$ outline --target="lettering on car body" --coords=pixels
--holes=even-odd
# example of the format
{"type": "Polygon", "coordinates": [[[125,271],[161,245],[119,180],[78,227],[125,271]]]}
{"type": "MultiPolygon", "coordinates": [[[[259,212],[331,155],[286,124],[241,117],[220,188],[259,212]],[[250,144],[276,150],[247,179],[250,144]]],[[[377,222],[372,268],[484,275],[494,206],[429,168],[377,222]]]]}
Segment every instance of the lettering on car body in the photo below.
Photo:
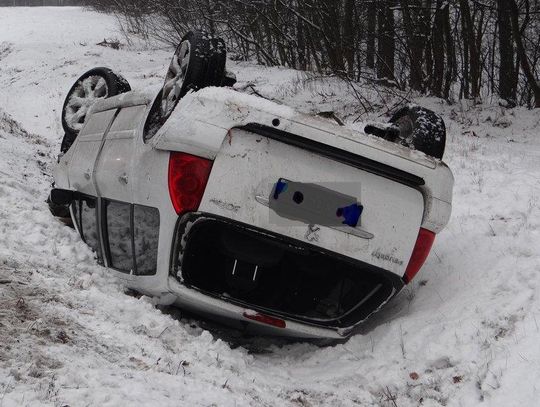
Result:
{"type": "Polygon", "coordinates": [[[371,256],[384,261],[388,261],[398,265],[403,265],[403,260],[401,260],[393,256],[393,255],[380,252],[378,248],[377,250],[373,251],[371,255],[371,256]]]}

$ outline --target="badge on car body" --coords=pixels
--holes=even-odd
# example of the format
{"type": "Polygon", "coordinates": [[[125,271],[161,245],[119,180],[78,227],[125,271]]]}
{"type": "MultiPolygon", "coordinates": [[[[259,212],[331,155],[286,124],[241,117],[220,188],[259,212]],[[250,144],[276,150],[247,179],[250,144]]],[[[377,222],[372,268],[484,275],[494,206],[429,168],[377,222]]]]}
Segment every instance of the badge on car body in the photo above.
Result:
{"type": "Polygon", "coordinates": [[[319,242],[319,235],[320,227],[316,226],[317,225],[310,224],[309,226],[308,224],[308,229],[305,235],[305,239],[310,242],[319,242]]]}

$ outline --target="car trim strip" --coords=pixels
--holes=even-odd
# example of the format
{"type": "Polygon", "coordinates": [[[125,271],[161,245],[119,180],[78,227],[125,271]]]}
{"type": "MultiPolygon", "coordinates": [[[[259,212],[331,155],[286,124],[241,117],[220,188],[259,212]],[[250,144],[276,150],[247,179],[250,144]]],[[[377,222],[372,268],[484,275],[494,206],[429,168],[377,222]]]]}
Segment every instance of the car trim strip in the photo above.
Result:
{"type": "Polygon", "coordinates": [[[295,146],[343,163],[363,170],[401,183],[416,188],[425,185],[424,179],[418,176],[382,163],[376,161],[332,146],[305,138],[298,135],[257,123],[251,123],[238,128],[270,138],[284,143],[290,145],[295,146]]]}

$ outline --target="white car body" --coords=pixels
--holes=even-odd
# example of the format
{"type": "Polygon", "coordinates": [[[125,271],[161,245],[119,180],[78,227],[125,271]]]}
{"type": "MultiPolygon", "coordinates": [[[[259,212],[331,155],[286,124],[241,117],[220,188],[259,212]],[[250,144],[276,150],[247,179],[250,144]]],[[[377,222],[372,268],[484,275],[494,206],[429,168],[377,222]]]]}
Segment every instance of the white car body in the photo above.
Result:
{"type": "MultiPolygon", "coordinates": [[[[441,161],[393,143],[339,126],[326,120],[299,114],[292,109],[263,99],[223,88],[207,88],[182,98],[171,116],[151,139],[144,140],[144,128],[152,102],[147,96],[131,92],[100,101],[94,106],[73,146],[60,158],[54,177],[56,188],[73,191],[96,198],[99,209],[104,199],[155,208],[159,211],[159,239],[155,274],[148,276],[110,270],[129,287],[156,298],[162,303],[177,305],[209,316],[254,324],[273,334],[317,338],[340,338],[346,336],[369,315],[347,324],[318,323],[301,317],[236,301],[218,293],[210,293],[186,283],[180,264],[186,238],[191,227],[198,222],[229,222],[243,228],[246,232],[284,238],[337,256],[345,261],[358,262],[382,271],[394,282],[391,289],[370,314],[390,299],[401,287],[420,229],[439,233],[448,222],[451,211],[453,177],[448,167],[441,161]],[[329,227],[282,219],[268,208],[267,200],[278,178],[329,186],[341,193],[356,196],[365,208],[360,225],[356,228],[329,227]],[[167,177],[171,152],[182,152],[213,161],[211,173],[196,215],[186,213],[181,220],[171,202],[167,177]]],[[[101,225],[98,234],[101,253],[108,253],[101,225]]],[[[103,226],[102,210],[97,209],[98,218],[103,226]]],[[[79,225],[72,206],[74,225],[79,225]]],[[[104,255],[104,266],[111,266],[104,255]]]]}

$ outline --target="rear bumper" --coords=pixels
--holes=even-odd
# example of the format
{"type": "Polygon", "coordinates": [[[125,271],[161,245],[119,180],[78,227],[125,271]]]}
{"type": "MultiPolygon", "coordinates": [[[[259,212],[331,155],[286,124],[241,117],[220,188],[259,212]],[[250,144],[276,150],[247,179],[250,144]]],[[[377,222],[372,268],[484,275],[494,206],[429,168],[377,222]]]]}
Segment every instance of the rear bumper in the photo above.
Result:
{"type": "Polygon", "coordinates": [[[241,306],[213,297],[207,295],[179,283],[176,278],[171,277],[169,283],[169,287],[176,297],[175,305],[181,308],[203,316],[209,319],[218,321],[227,325],[231,325],[241,330],[247,330],[257,334],[298,338],[325,339],[323,338],[338,339],[347,337],[350,332],[349,330],[338,330],[314,326],[289,320],[285,320],[286,325],[285,328],[280,328],[247,319],[244,315],[249,308],[241,306]]]}
{"type": "Polygon", "coordinates": [[[247,325],[255,324],[267,333],[284,336],[315,338],[345,338],[354,327],[360,324],[392,298],[404,285],[403,280],[393,273],[359,261],[298,241],[225,218],[205,213],[197,213],[183,216],[178,224],[173,252],[170,287],[177,298],[177,304],[194,312],[216,318],[234,320],[247,325]],[[252,314],[259,314],[282,321],[284,326],[278,327],[252,320],[252,314]]]}

